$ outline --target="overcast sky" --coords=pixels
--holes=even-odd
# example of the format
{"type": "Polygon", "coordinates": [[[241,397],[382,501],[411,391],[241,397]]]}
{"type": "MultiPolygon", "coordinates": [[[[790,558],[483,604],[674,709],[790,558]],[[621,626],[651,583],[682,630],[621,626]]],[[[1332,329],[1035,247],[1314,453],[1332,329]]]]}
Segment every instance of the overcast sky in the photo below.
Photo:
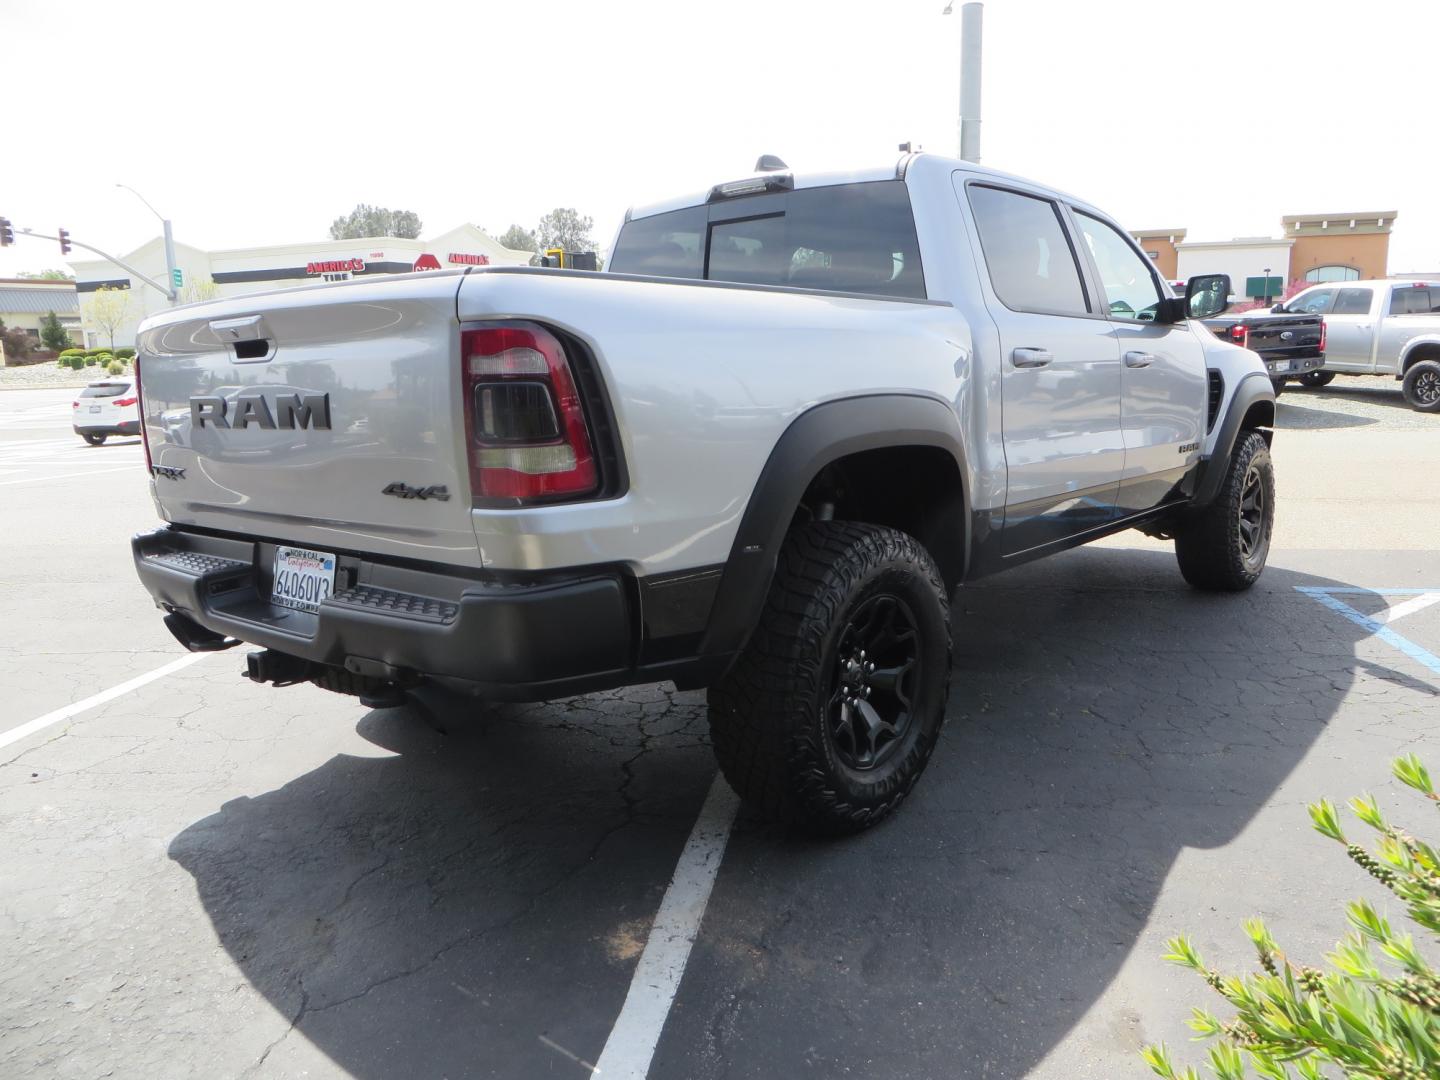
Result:
{"type": "MultiPolygon", "coordinates": [[[[588,0],[504,0],[359,2],[0,0],[0,95],[7,124],[0,178],[0,214],[44,232],[63,225],[77,237],[120,255],[156,235],[159,223],[118,182],[129,183],[174,220],[177,240],[205,249],[324,239],[331,219],[362,201],[418,211],[428,236],[468,220],[496,232],[564,204],[594,217],[596,238],[607,247],[626,207],[747,174],[760,152],[777,153],[798,170],[890,162],[901,140],[953,155],[958,94],[959,15],[941,16],[944,0],[588,0]]],[[[1440,39],[1440,4],[1411,0],[1233,2],[990,0],[985,6],[983,163],[1056,185],[1102,206],[1130,228],[1187,227],[1191,240],[1278,235],[1282,213],[1399,210],[1389,264],[1393,272],[1440,270],[1440,150],[1435,141],[1434,43],[1440,39]]],[[[0,254],[0,275],[62,265],[54,242],[23,239],[0,254]]]]}

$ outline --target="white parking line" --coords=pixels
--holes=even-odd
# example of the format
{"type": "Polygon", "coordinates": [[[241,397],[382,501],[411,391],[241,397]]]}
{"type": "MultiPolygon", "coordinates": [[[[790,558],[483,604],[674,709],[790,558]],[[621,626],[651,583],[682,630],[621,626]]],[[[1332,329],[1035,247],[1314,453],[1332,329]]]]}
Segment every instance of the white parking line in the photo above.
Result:
{"type": "Polygon", "coordinates": [[[189,653],[160,667],[84,699],[41,716],[0,734],[0,749],[8,746],[46,728],[122,696],[147,684],[191,665],[213,654],[203,653],[189,653]]]}
{"type": "Polygon", "coordinates": [[[0,481],[0,486],[9,486],[35,482],[64,480],[77,477],[96,475],[123,471],[128,472],[136,469],[132,464],[85,472],[58,473],[48,476],[31,477],[18,480],[0,481]]]}
{"type": "Polygon", "coordinates": [[[659,907],[622,1008],[593,1072],[607,1080],[644,1080],[699,929],[725,849],[739,801],[722,777],[717,774],[676,866],[676,870],[659,907]]]}

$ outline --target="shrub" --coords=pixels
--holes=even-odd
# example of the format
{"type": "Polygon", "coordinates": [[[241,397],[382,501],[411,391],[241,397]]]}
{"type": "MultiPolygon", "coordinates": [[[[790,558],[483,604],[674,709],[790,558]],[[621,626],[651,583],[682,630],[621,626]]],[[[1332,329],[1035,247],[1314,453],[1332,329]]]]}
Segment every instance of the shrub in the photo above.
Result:
{"type": "Polygon", "coordinates": [[[125,374],[126,366],[123,360],[117,358],[110,361],[105,367],[107,374],[113,376],[125,374]]]}
{"type": "Polygon", "coordinates": [[[77,355],[83,356],[85,354],[85,350],[77,347],[73,347],[62,350],[59,355],[62,357],[77,355]]]}
{"type": "Polygon", "coordinates": [[[111,349],[104,347],[97,347],[83,351],[85,356],[92,357],[102,355],[113,355],[111,349]]]}
{"type": "Polygon", "coordinates": [[[133,360],[136,354],[136,350],[131,347],[119,347],[114,350],[114,354],[117,359],[126,360],[133,360]]]}
{"type": "MultiPolygon", "coordinates": [[[[1330,971],[1291,962],[1259,919],[1246,922],[1245,929],[1257,951],[1261,971],[1241,977],[1223,975],[1207,967],[1191,942],[1183,936],[1169,941],[1166,959],[1195,971],[1237,1011],[1233,1020],[1223,1021],[1202,1008],[1194,1008],[1189,1025],[1198,1037],[1220,1039],[1210,1052],[1210,1067],[1220,1080],[1244,1080],[1247,1064],[1259,1077],[1284,1080],[1293,1074],[1303,1080],[1334,1076],[1321,1067],[1334,1064],[1347,1077],[1380,1080],[1419,1080],[1440,1075],[1440,973],[1422,957],[1410,934],[1396,932],[1369,902],[1350,903],[1346,912],[1353,931],[1329,957],[1330,971]],[[1378,965],[1371,948],[1378,948],[1386,967],[1378,965]]],[[[1346,839],[1337,809],[1329,800],[1308,807],[1312,825],[1323,835],[1343,845],[1349,858],[1404,902],[1409,918],[1433,938],[1440,939],[1440,851],[1387,822],[1373,796],[1350,800],[1352,814],[1381,836],[1375,853],[1346,839]]],[[[1435,803],[1440,801],[1424,764],[1413,754],[1393,762],[1394,776],[1435,803]]],[[[1156,1074],[1168,1080],[1199,1080],[1194,1068],[1176,1069],[1164,1045],[1145,1049],[1144,1058],[1156,1074]]]]}
{"type": "Polygon", "coordinates": [[[77,371],[83,369],[87,362],[82,350],[77,350],[68,355],[62,353],[57,362],[61,367],[77,371]]]}

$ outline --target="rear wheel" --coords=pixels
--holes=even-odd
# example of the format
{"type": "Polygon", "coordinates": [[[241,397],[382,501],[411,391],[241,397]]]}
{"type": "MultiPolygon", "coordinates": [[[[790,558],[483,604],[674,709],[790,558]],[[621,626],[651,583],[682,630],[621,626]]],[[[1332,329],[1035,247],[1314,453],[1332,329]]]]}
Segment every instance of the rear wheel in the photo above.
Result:
{"type": "Polygon", "coordinates": [[[1329,385],[1336,377],[1334,372],[1319,370],[1305,373],[1297,378],[1300,384],[1308,388],[1319,388],[1329,385]]]}
{"type": "Polygon", "coordinates": [[[1208,591],[1241,591],[1253,585],[1264,569],[1272,534],[1275,509],[1274,473],[1268,446],[1260,434],[1251,430],[1241,434],[1229,461],[1222,486],[1212,503],[1182,518],[1176,530],[1176,555],[1183,576],[1193,587],[1208,591]]]}
{"type": "Polygon", "coordinates": [[[1404,377],[1403,390],[1406,401],[1415,409],[1422,412],[1440,412],[1440,362],[1428,360],[1416,363],[1409,368],[1404,377]]]}
{"type": "Polygon", "coordinates": [[[106,441],[107,435],[103,433],[81,432],[82,436],[87,443],[93,446],[97,446],[101,445],[106,441]]]}
{"type": "Polygon", "coordinates": [[[744,800],[766,816],[828,833],[856,832],[880,821],[904,800],[926,766],[943,724],[951,657],[947,594],[933,560],[917,540],[895,529],[858,523],[822,522],[799,527],[785,543],[761,620],[732,671],[709,691],[709,717],[714,749],[725,777],[744,800]]]}

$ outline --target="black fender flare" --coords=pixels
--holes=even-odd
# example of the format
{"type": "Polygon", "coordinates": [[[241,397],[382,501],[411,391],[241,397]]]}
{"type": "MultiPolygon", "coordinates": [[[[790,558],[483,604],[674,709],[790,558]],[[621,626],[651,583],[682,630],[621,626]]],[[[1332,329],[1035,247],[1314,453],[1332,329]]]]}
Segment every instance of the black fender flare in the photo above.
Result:
{"type": "Polygon", "coordinates": [[[1252,371],[1242,376],[1231,399],[1226,412],[1219,422],[1220,426],[1213,452],[1206,462],[1191,503],[1195,506],[1205,506],[1213,501],[1220,489],[1245,417],[1253,405],[1267,399],[1273,406],[1275,395],[1266,372],[1252,371]]]}
{"type": "Polygon", "coordinates": [[[970,481],[958,417],[950,406],[935,398],[920,395],[878,394],[820,403],[801,414],[782,433],[761,471],[738,528],[699,650],[702,655],[735,654],[742,650],[761,615],[784,540],[806,488],[825,466],[852,454],[877,449],[919,446],[942,448],[954,457],[961,480],[965,528],[964,561],[968,566],[970,550],[970,481]]]}

